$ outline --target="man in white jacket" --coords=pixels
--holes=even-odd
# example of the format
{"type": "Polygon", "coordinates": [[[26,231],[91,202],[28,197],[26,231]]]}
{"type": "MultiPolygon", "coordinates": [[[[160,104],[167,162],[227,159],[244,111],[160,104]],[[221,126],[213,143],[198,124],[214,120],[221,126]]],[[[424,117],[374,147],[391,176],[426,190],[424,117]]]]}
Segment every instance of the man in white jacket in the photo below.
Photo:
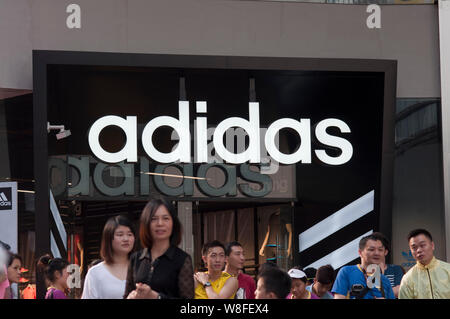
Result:
{"type": "Polygon", "coordinates": [[[399,299],[450,299],[450,264],[434,258],[434,252],[435,246],[430,233],[424,229],[417,229],[410,232],[408,239],[410,249],[413,256],[418,263],[408,271],[402,279],[400,286],[399,299]]]}

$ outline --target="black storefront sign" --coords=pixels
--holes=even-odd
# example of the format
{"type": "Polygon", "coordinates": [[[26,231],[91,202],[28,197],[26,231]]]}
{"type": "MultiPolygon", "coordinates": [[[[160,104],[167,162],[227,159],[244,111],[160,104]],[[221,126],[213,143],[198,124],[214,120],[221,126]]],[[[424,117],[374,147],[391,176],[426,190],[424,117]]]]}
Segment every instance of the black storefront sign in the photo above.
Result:
{"type": "MultiPolygon", "coordinates": [[[[390,237],[394,130],[394,110],[396,79],[396,61],[378,60],[312,59],[226,57],[34,51],[34,78],[36,203],[39,231],[48,229],[48,184],[57,199],[102,200],[144,200],[157,195],[165,195],[174,200],[193,201],[292,202],[294,258],[303,266],[310,264],[370,230],[380,230],[390,237]],[[280,125],[277,146],[282,156],[299,152],[298,160],[290,164],[279,163],[277,174],[264,174],[265,163],[247,161],[240,163],[195,162],[195,119],[207,118],[205,129],[215,129],[226,119],[239,118],[235,126],[254,125],[249,103],[259,103],[258,128],[268,130],[281,119],[289,119],[292,128],[280,125]],[[135,160],[109,164],[95,155],[88,141],[91,128],[100,118],[113,115],[124,120],[135,116],[135,160]],[[373,194],[373,210],[299,252],[298,236],[340,210],[368,194],[373,194]],[[151,143],[161,153],[170,154],[182,139],[173,137],[173,129],[166,125],[154,129],[150,135],[145,134],[148,123],[159,117],[172,118],[182,123],[180,101],[186,101],[190,124],[182,126],[190,132],[189,144],[190,160],[179,163],[160,163],[150,157],[143,136],[152,137],[151,143]],[[69,138],[58,141],[48,138],[44,125],[47,121],[53,124],[63,123],[73,133],[69,138]],[[349,149],[342,146],[342,141],[347,141],[353,152],[342,161],[334,164],[323,160],[324,156],[333,159],[341,158],[349,149]],[[207,114],[198,107],[198,102],[206,102],[207,114]],[[348,129],[328,121],[332,119],[345,123],[348,129]],[[200,179],[178,179],[169,175],[187,176],[200,179]],[[41,167],[49,167],[49,171],[43,171],[41,167]]],[[[98,143],[108,153],[118,153],[128,144],[130,131],[116,126],[107,126],[98,135],[98,143]]],[[[37,235],[37,245],[43,250],[48,245],[48,238],[37,235]]],[[[275,152],[265,152],[269,144],[260,142],[261,154],[276,157],[275,152]]],[[[243,143],[245,149],[255,147],[248,136],[243,143]]],[[[235,140],[234,154],[239,154],[239,141],[235,140]]],[[[208,147],[218,146],[207,136],[208,147]]],[[[219,136],[224,144],[226,134],[219,136]]],[[[209,149],[214,156],[219,152],[209,149]]]]}

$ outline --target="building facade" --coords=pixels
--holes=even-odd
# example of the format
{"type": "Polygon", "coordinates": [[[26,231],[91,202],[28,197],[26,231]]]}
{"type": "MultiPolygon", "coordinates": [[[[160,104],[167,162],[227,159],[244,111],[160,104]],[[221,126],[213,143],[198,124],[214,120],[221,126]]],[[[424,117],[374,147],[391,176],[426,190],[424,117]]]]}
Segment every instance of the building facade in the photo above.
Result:
{"type": "MultiPolygon", "coordinates": [[[[70,1],[5,1],[1,3],[0,20],[6,27],[0,29],[0,82],[4,132],[2,136],[2,178],[4,182],[17,181],[19,189],[36,193],[18,192],[19,231],[18,250],[35,245],[36,255],[52,250],[67,253],[72,261],[85,264],[98,256],[99,237],[106,215],[125,213],[136,219],[153,190],[175,201],[185,229],[183,247],[200,263],[198,253],[202,243],[215,238],[225,241],[237,238],[246,244],[249,273],[267,259],[282,256],[285,269],[295,263],[307,268],[370,231],[384,231],[392,242],[390,261],[408,268],[412,263],[405,237],[411,228],[428,228],[435,238],[437,258],[448,259],[445,215],[442,116],[439,23],[439,5],[431,3],[403,5],[382,4],[379,19],[365,4],[308,3],[293,1],[202,1],[198,0],[144,1],[77,1],[78,7],[69,7],[70,1]],[[384,69],[373,69],[375,61],[392,61],[395,75],[392,83],[363,81],[353,74],[353,81],[322,82],[325,91],[338,86],[342,95],[335,96],[341,113],[331,103],[327,112],[313,114],[314,106],[305,111],[313,126],[332,115],[353,127],[357,117],[378,135],[367,151],[365,163],[373,160],[374,169],[349,167],[347,182],[359,191],[351,195],[330,191],[322,199],[317,189],[327,182],[302,184],[302,177],[310,181],[327,174],[319,164],[317,173],[307,165],[287,165],[272,178],[272,191],[262,196],[247,196],[239,186],[251,170],[238,166],[236,179],[226,177],[231,172],[224,168],[197,176],[199,166],[159,168],[152,166],[141,146],[134,167],[109,168],[109,174],[95,168],[100,162],[87,141],[90,126],[104,115],[137,115],[139,133],[151,119],[166,114],[180,121],[179,101],[188,101],[193,121],[196,103],[206,100],[211,132],[224,119],[235,116],[249,121],[249,103],[258,102],[264,130],[279,118],[301,118],[289,108],[276,110],[275,97],[298,100],[287,91],[290,85],[317,101],[321,95],[299,84],[302,78],[296,71],[338,72],[338,78],[346,72],[388,72],[384,69]],[[314,237],[333,214],[371,198],[373,189],[373,217],[355,217],[336,230],[314,237]],[[188,190],[175,178],[146,175],[143,183],[140,174],[143,167],[154,173],[210,178],[213,188],[230,184],[222,195],[195,180],[188,190]],[[275,245],[275,252],[261,252],[273,213],[282,216],[272,224],[280,229],[278,242],[264,244],[275,245]],[[47,129],[46,122],[70,129],[72,135],[59,141],[47,129]],[[223,112],[227,105],[224,101],[239,101],[239,107],[223,112]],[[280,80],[281,70],[296,80],[292,82],[280,80]],[[167,99],[171,105],[143,109],[145,103],[165,105],[167,99]],[[390,122],[385,119],[390,102],[393,116],[390,122]],[[383,176],[383,156],[390,167],[383,176]],[[105,185],[94,174],[107,175],[105,185]],[[42,170],[44,156],[51,171],[42,170]],[[49,218],[36,218],[49,211],[49,218]],[[179,200],[188,192],[190,200],[179,200]],[[146,93],[147,87],[160,94],[146,93]],[[121,187],[119,195],[111,188],[121,187]],[[166,68],[165,73],[151,68],[166,68]],[[346,114],[344,105],[353,111],[346,114]],[[362,184],[373,182],[374,188],[362,184]],[[66,182],[79,187],[74,190],[66,182]],[[385,190],[385,201],[380,197],[385,190]],[[132,173],[123,175],[128,168],[132,173]]],[[[125,140],[121,131],[108,131],[110,138],[100,137],[100,144],[116,153],[125,140]],[[105,146],[109,139],[118,143],[105,146]]],[[[295,152],[295,134],[286,134],[286,152],[295,152]]],[[[350,140],[355,155],[364,142],[350,140]]],[[[260,179],[256,191],[266,190],[260,179]]]]}

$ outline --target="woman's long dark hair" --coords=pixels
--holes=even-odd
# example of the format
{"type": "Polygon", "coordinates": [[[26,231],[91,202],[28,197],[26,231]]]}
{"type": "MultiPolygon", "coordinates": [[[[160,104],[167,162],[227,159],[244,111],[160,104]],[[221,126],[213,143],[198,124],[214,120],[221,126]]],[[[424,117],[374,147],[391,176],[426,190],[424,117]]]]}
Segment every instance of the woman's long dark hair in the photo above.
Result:
{"type": "Polygon", "coordinates": [[[147,203],[142,212],[140,219],[140,238],[142,246],[146,248],[151,248],[153,244],[153,240],[151,235],[150,228],[151,221],[157,209],[162,205],[167,209],[169,213],[172,218],[173,224],[172,232],[170,238],[170,244],[176,246],[180,244],[182,236],[182,227],[180,222],[177,216],[175,209],[171,203],[163,199],[152,199],[147,203]]]}

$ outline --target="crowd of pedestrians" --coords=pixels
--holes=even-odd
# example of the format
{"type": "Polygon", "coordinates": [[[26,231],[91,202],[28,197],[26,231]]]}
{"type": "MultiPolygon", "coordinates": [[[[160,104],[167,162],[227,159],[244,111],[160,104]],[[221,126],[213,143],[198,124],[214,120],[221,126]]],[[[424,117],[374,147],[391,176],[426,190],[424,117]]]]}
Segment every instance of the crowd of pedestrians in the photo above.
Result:
{"type": "MultiPolygon", "coordinates": [[[[294,267],[286,272],[271,262],[261,265],[255,279],[244,272],[245,254],[243,246],[236,240],[225,245],[217,240],[204,244],[201,252],[206,271],[194,272],[191,256],[178,247],[182,237],[181,225],[173,206],[161,198],[147,203],[141,214],[139,228],[141,250],[135,251],[137,235],[132,222],[123,216],[111,217],[104,226],[100,251],[101,259],[90,265],[84,281],[82,299],[232,299],[439,299],[450,299],[450,264],[434,258],[434,243],[431,234],[425,229],[412,230],[407,239],[412,255],[418,263],[405,274],[401,266],[386,264],[386,257],[390,249],[390,243],[383,234],[376,232],[362,238],[359,243],[360,264],[341,267],[338,272],[330,265],[323,265],[317,269],[294,267]]],[[[37,269],[45,275],[47,287],[46,299],[67,299],[68,260],[45,255],[39,258],[37,269]]],[[[0,299],[13,298],[11,284],[19,282],[22,260],[19,256],[8,251],[9,247],[0,241],[0,299]]]]}

